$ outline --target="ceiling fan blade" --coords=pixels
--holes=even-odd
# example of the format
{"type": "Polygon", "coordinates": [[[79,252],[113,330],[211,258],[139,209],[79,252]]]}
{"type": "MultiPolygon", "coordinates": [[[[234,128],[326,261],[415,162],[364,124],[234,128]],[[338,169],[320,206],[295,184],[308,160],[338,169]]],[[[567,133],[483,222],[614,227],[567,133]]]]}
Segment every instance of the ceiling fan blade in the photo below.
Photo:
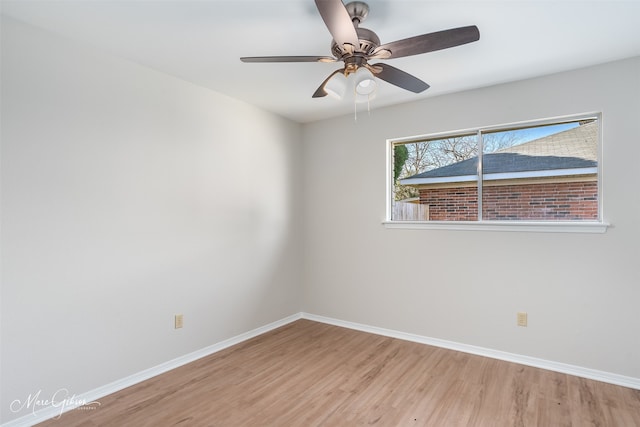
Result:
{"type": "Polygon", "coordinates": [[[241,57],[240,60],[246,63],[267,63],[290,62],[335,62],[338,60],[336,58],[325,56],[263,56],[259,57],[241,57]]]}
{"type": "Polygon", "coordinates": [[[315,0],[316,6],[335,42],[342,48],[343,44],[351,44],[355,49],[359,48],[360,44],[356,30],[349,14],[341,0],[315,0]]]}
{"type": "Polygon", "coordinates": [[[318,88],[312,96],[312,98],[318,98],[327,96],[328,94],[324,89],[327,83],[332,77],[338,73],[342,73],[344,72],[344,68],[335,71],[326,78],[318,88]]]}
{"type": "Polygon", "coordinates": [[[373,69],[374,76],[406,90],[416,93],[422,92],[430,87],[429,85],[416,77],[401,70],[384,63],[372,64],[370,69],[373,69]]]}
{"type": "Polygon", "coordinates": [[[385,50],[389,51],[390,55],[384,57],[389,59],[410,56],[439,50],[453,47],[473,42],[479,40],[480,36],[477,26],[467,26],[436,32],[421,35],[385,44],[380,46],[373,52],[371,56],[375,56],[377,52],[385,50]]]}

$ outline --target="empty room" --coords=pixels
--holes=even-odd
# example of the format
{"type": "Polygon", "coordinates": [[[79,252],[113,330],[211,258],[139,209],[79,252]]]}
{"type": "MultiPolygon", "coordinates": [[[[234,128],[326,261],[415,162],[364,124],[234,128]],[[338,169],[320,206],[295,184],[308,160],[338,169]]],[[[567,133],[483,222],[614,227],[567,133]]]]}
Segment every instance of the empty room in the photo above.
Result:
{"type": "Polygon", "coordinates": [[[640,1],[524,1],[157,0],[1,0],[1,151],[0,426],[20,426],[640,426],[640,223],[640,182],[636,160],[640,159],[640,1]]]}

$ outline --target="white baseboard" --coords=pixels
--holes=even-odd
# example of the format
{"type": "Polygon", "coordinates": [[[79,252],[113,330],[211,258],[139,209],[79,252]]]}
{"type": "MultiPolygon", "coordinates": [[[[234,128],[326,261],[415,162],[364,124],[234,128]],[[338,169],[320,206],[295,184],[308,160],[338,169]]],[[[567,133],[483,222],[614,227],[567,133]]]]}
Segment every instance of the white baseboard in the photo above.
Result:
{"type": "MultiPolygon", "coordinates": [[[[485,348],[382,328],[301,312],[255,329],[148,369],[74,397],[74,402],[96,402],[101,398],[181,366],[217,352],[302,318],[314,321],[380,335],[463,352],[530,366],[627,387],[640,390],[640,379],[592,369],[485,348]]],[[[57,416],[61,413],[59,407],[47,407],[3,424],[1,427],[29,427],[57,416]]],[[[70,404],[64,408],[64,412],[74,409],[79,405],[70,404]]]]}
{"type": "Polygon", "coordinates": [[[302,312],[300,317],[310,320],[361,331],[439,347],[520,364],[548,370],[599,381],[640,390],[640,379],[587,368],[516,354],[465,344],[407,333],[321,316],[302,312]]]}
{"type": "MultiPolygon", "coordinates": [[[[63,413],[74,409],[82,405],[74,402],[97,402],[101,398],[161,374],[222,350],[297,320],[303,316],[300,312],[282,319],[239,335],[177,358],[92,390],[74,397],[72,402],[64,407],[63,413]]],[[[29,427],[62,414],[59,406],[49,406],[3,424],[2,427],[29,427]]]]}

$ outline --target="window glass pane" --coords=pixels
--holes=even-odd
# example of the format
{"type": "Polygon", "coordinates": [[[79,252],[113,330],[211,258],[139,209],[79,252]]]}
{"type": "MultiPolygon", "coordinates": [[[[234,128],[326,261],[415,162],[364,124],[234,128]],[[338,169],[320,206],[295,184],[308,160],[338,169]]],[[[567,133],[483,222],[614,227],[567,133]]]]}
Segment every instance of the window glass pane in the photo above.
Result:
{"type": "Polygon", "coordinates": [[[478,190],[477,178],[478,174],[478,142],[476,134],[398,144],[393,144],[394,178],[392,209],[392,220],[397,221],[473,221],[477,220],[478,190]]]}
{"type": "Polygon", "coordinates": [[[486,133],[482,134],[483,151],[482,212],[482,220],[530,220],[535,221],[598,220],[598,122],[594,119],[486,133]]]}

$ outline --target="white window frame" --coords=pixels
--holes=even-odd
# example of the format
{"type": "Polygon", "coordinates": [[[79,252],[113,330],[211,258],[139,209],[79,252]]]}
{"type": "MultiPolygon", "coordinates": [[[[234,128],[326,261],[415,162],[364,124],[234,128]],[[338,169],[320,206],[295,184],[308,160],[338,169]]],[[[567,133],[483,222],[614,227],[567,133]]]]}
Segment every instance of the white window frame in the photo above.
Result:
{"type": "MultiPolygon", "coordinates": [[[[382,223],[386,228],[397,229],[461,230],[466,231],[511,231],[534,232],[601,233],[605,233],[610,224],[604,220],[603,200],[602,171],[602,114],[598,112],[572,115],[467,129],[400,138],[386,139],[386,217],[382,223]],[[597,175],[598,197],[598,220],[564,221],[523,221],[515,220],[505,221],[483,220],[480,213],[478,221],[393,221],[392,216],[394,183],[393,178],[393,144],[442,139],[463,134],[476,133],[480,135],[485,132],[540,126],[572,121],[584,120],[585,119],[596,119],[598,123],[598,131],[597,152],[598,156],[597,175]]],[[[479,180],[478,187],[478,197],[481,198],[482,176],[473,176],[479,180]]],[[[482,149],[482,138],[480,137],[480,149],[482,149]]],[[[481,209],[480,199],[477,207],[481,209]]]]}

